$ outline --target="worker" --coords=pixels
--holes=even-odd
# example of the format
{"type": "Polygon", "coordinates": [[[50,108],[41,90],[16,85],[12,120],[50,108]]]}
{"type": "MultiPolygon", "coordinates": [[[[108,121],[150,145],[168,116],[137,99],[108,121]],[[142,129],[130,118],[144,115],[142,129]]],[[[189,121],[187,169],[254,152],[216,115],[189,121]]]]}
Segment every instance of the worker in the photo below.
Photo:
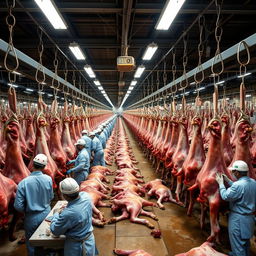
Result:
{"type": "Polygon", "coordinates": [[[101,165],[101,166],[105,166],[104,153],[103,149],[102,144],[99,139],[95,136],[96,132],[92,132],[90,133],[90,137],[92,140],[92,150],[94,153],[93,161],[92,166],[101,165]]]}
{"type": "Polygon", "coordinates": [[[89,136],[88,137],[89,133],[87,130],[83,130],[82,132],[82,136],[81,139],[85,139],[84,140],[86,144],[85,147],[88,153],[89,157],[90,160],[91,158],[91,153],[92,141],[90,137],[89,136]]]}
{"type": "Polygon", "coordinates": [[[73,173],[74,174],[74,178],[79,185],[80,185],[82,181],[83,181],[87,178],[89,171],[90,166],[90,162],[89,155],[85,147],[86,145],[85,140],[83,139],[78,139],[78,140],[75,144],[76,148],[78,152],[78,155],[76,159],[72,160],[67,163],[69,165],[75,163],[75,167],[68,170],[66,173],[69,174],[73,173]]]}
{"type": "Polygon", "coordinates": [[[35,256],[34,247],[30,245],[29,239],[49,213],[51,209],[50,203],[54,196],[53,191],[53,183],[51,177],[42,173],[44,169],[47,164],[47,156],[43,154],[37,154],[33,160],[33,169],[30,175],[21,181],[18,185],[14,206],[17,211],[25,214],[24,224],[26,244],[28,253],[28,256],[35,256]]]}
{"type": "Polygon", "coordinates": [[[96,131],[96,137],[99,139],[102,144],[103,149],[107,148],[106,147],[106,142],[107,140],[104,134],[103,132],[102,134],[102,128],[98,128],[96,131]]]}
{"type": "Polygon", "coordinates": [[[63,235],[67,236],[66,237],[64,248],[64,256],[72,256],[70,255],[79,256],[92,256],[96,255],[95,250],[95,240],[93,232],[92,219],[92,203],[91,198],[88,193],[84,192],[79,192],[79,186],[77,182],[72,178],[65,178],[60,184],[60,190],[63,196],[68,202],[67,206],[63,209],[58,212],[55,212],[51,220],[50,229],[53,234],[57,236],[63,235]]]}
{"type": "Polygon", "coordinates": [[[246,162],[239,160],[235,161],[230,169],[237,181],[233,182],[225,175],[216,174],[216,180],[219,184],[220,194],[221,198],[226,201],[229,201],[230,207],[230,212],[229,216],[228,225],[229,237],[232,251],[229,255],[236,256],[248,256],[250,248],[250,239],[253,235],[255,223],[256,191],[256,181],[252,179],[247,176],[249,168],[246,162]],[[223,182],[224,178],[230,187],[227,190],[223,182]]]}

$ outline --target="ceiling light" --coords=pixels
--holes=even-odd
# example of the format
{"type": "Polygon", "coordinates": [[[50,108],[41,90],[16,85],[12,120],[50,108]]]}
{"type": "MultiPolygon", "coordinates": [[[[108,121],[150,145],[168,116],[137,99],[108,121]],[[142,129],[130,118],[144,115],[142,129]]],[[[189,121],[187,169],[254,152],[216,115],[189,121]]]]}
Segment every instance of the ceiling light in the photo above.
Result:
{"type": "Polygon", "coordinates": [[[251,94],[246,94],[245,98],[246,97],[247,98],[251,97],[251,94]]]}
{"type": "Polygon", "coordinates": [[[22,76],[22,74],[16,71],[12,71],[12,73],[17,75],[22,76]]]}
{"type": "Polygon", "coordinates": [[[95,74],[90,65],[86,65],[85,64],[84,69],[89,76],[91,78],[95,78],[96,77],[95,74]]]}
{"type": "Polygon", "coordinates": [[[100,90],[102,94],[105,94],[105,91],[104,90],[100,90]]]}
{"type": "Polygon", "coordinates": [[[131,91],[135,88],[132,86],[131,86],[127,89],[131,91]]]}
{"type": "Polygon", "coordinates": [[[70,44],[69,47],[69,48],[72,52],[78,61],[79,60],[85,60],[85,56],[80,47],[77,43],[74,42],[70,44]]]}
{"type": "Polygon", "coordinates": [[[26,88],[26,91],[31,92],[35,91],[34,90],[29,88],[26,88]]]}
{"type": "Polygon", "coordinates": [[[40,84],[47,85],[45,84],[47,83],[43,82],[40,84]]]}
{"type": "Polygon", "coordinates": [[[18,88],[19,86],[15,84],[8,83],[7,85],[11,87],[18,88]]]}
{"type": "Polygon", "coordinates": [[[141,65],[140,65],[137,69],[134,76],[136,78],[140,78],[140,77],[144,71],[145,70],[145,66],[141,65]]]}
{"type": "Polygon", "coordinates": [[[67,27],[62,17],[57,8],[52,0],[34,0],[42,11],[53,26],[56,29],[67,29],[67,27]]]}
{"type": "Polygon", "coordinates": [[[225,83],[225,81],[223,80],[218,82],[215,84],[218,85],[225,83]]]}
{"type": "Polygon", "coordinates": [[[95,80],[93,81],[96,86],[100,86],[102,84],[98,81],[100,80],[95,80]]]}
{"type": "Polygon", "coordinates": [[[196,84],[196,82],[191,82],[190,85],[192,85],[196,84]]]}
{"type": "Polygon", "coordinates": [[[28,91],[24,91],[24,93],[29,94],[30,94],[32,93],[28,91]]]}
{"type": "Polygon", "coordinates": [[[206,87],[201,87],[196,90],[200,91],[206,89],[204,88],[206,87]]]}
{"type": "Polygon", "coordinates": [[[226,98],[227,101],[231,99],[230,98],[226,98]]]}
{"type": "Polygon", "coordinates": [[[99,86],[98,89],[102,91],[104,91],[103,87],[101,86],[99,86]]]}
{"type": "Polygon", "coordinates": [[[52,97],[54,95],[50,94],[47,94],[47,96],[52,97]]]}
{"type": "Polygon", "coordinates": [[[163,11],[162,11],[159,19],[156,25],[156,29],[159,30],[168,30],[171,24],[175,18],[177,14],[182,6],[184,4],[185,0],[168,0],[165,5],[163,11]]]}
{"type": "Polygon", "coordinates": [[[133,86],[134,86],[138,83],[136,82],[138,81],[135,80],[131,81],[130,85],[133,86]]]}
{"type": "Polygon", "coordinates": [[[144,54],[142,58],[144,60],[151,60],[151,59],[158,48],[158,45],[154,43],[152,43],[148,45],[144,54]]]}
{"type": "Polygon", "coordinates": [[[245,74],[237,76],[237,78],[240,78],[251,75],[251,73],[245,73],[245,74]]]}

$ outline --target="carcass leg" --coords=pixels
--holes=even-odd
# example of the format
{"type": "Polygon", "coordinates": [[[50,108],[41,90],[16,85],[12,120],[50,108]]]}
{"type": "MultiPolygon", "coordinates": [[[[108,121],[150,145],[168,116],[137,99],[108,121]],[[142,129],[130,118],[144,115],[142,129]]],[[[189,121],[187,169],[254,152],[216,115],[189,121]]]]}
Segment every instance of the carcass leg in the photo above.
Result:
{"type": "Polygon", "coordinates": [[[192,215],[193,207],[196,199],[195,195],[195,191],[194,190],[190,190],[189,193],[189,204],[187,212],[187,215],[190,216],[192,215]]]}
{"type": "Polygon", "coordinates": [[[115,223],[122,220],[130,218],[129,217],[129,213],[125,210],[127,209],[122,209],[122,213],[121,215],[117,217],[113,217],[107,222],[108,224],[115,223]]]}
{"type": "Polygon", "coordinates": [[[154,227],[155,226],[151,224],[148,220],[144,219],[142,219],[138,218],[138,216],[142,209],[138,206],[139,207],[132,208],[127,210],[130,210],[130,220],[131,222],[145,225],[150,228],[153,229],[154,227]]]}
{"type": "Polygon", "coordinates": [[[105,203],[101,201],[98,201],[97,206],[100,207],[111,207],[111,204],[105,203]]]}
{"type": "Polygon", "coordinates": [[[201,205],[201,212],[200,221],[200,225],[201,229],[203,229],[205,225],[205,217],[207,208],[206,207],[202,202],[201,205]]]}
{"type": "Polygon", "coordinates": [[[142,209],[140,213],[141,215],[149,217],[157,221],[158,219],[156,215],[151,212],[148,212],[142,209]]]}
{"type": "Polygon", "coordinates": [[[219,214],[219,209],[220,197],[218,191],[215,195],[209,198],[210,217],[211,230],[211,234],[207,239],[208,242],[215,242],[219,243],[219,233],[220,229],[218,220],[219,214]]]}

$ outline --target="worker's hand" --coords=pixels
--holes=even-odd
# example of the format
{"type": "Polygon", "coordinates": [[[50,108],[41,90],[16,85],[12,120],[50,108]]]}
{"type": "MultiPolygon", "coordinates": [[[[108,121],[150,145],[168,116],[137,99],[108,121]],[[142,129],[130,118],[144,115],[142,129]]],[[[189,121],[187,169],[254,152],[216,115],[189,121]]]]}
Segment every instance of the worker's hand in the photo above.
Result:
{"type": "Polygon", "coordinates": [[[229,183],[230,182],[231,182],[233,181],[226,176],[228,175],[222,174],[223,177],[225,181],[229,183]]]}
{"type": "Polygon", "coordinates": [[[216,175],[216,180],[219,185],[223,184],[224,182],[222,174],[218,173],[216,175]]]}
{"type": "Polygon", "coordinates": [[[67,162],[67,165],[69,165],[73,163],[73,160],[71,160],[67,162]]]}
{"type": "Polygon", "coordinates": [[[67,170],[66,174],[68,175],[72,173],[72,169],[68,170],[67,170]]]}

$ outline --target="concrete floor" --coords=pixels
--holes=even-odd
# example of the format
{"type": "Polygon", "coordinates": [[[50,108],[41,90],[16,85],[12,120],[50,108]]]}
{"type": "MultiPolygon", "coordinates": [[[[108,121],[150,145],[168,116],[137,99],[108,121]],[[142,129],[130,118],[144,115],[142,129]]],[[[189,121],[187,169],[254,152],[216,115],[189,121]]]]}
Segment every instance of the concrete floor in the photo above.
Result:
{"type": "MultiPolygon", "coordinates": [[[[170,203],[164,203],[166,208],[164,211],[156,208],[148,207],[148,209],[154,212],[160,220],[157,222],[149,218],[148,219],[155,227],[160,229],[162,233],[162,239],[154,239],[150,234],[151,230],[145,226],[131,223],[128,219],[115,224],[107,225],[103,228],[94,227],[94,232],[96,239],[97,246],[101,256],[113,256],[113,248],[126,249],[143,249],[155,256],[170,256],[187,251],[202,244],[206,239],[210,232],[209,227],[203,231],[200,230],[198,213],[196,210],[193,217],[187,217],[185,209],[177,205],[170,203]]],[[[145,157],[135,140],[127,129],[126,129],[136,160],[139,161],[138,167],[144,177],[145,182],[158,178],[151,165],[145,157]]],[[[3,232],[0,236],[0,256],[25,256],[26,252],[25,245],[20,246],[15,242],[10,243],[3,232]]],[[[222,245],[217,248],[220,251],[226,253],[229,251],[228,245],[228,241],[225,217],[221,217],[223,221],[221,236],[222,245]]],[[[99,208],[104,213],[106,218],[108,219],[114,216],[109,208],[99,208]]],[[[251,256],[256,256],[256,247],[254,243],[251,256]]],[[[113,165],[110,169],[115,170],[116,166],[113,165]]],[[[109,177],[112,183],[114,177],[109,177]]],[[[22,232],[18,233],[21,237],[22,232]]]]}

